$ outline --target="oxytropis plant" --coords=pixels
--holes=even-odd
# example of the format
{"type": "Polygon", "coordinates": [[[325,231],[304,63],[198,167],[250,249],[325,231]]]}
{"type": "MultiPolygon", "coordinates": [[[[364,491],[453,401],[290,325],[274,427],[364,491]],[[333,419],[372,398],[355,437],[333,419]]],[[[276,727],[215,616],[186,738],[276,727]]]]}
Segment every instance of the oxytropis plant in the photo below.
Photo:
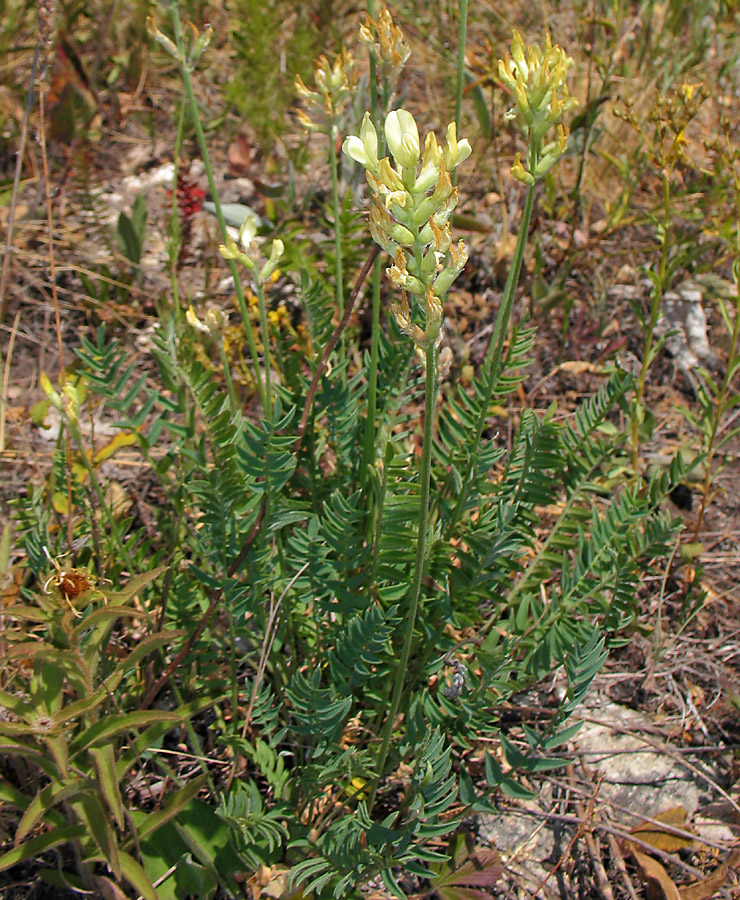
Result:
{"type": "Polygon", "coordinates": [[[438,388],[438,353],[443,322],[443,299],[469,258],[464,243],[453,244],[448,220],[458,201],[458,189],[451,184],[450,173],[471,154],[468,140],[458,141],[454,123],[448,126],[446,143],[443,150],[433,133],[427,133],[422,156],[417,125],[411,113],[400,108],[389,113],[385,121],[386,143],[396,163],[393,167],[389,157],[378,158],[378,137],[369,115],[365,115],[359,135],[347,137],[343,151],[364,166],[375,199],[370,214],[370,229],[373,238],[395,261],[386,271],[391,281],[401,292],[400,299],[393,302],[393,314],[402,332],[412,338],[426,368],[425,421],[419,481],[420,497],[417,544],[412,585],[403,623],[404,639],[377,765],[377,779],[382,776],[411,650],[427,547],[427,528],[434,413],[438,388]],[[414,299],[414,309],[409,306],[408,295],[414,299]]]}

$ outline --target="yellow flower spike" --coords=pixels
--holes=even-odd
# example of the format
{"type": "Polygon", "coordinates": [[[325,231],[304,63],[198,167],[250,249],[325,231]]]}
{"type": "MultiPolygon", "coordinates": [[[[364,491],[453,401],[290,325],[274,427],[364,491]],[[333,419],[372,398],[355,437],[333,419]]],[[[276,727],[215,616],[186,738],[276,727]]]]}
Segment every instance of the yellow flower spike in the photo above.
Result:
{"type": "Polygon", "coordinates": [[[568,133],[563,125],[559,124],[557,127],[557,141],[558,149],[561,155],[566,153],[568,142],[568,133]]]}
{"type": "Polygon", "coordinates": [[[453,186],[449,175],[446,169],[443,161],[439,177],[432,196],[432,200],[438,204],[445,203],[448,199],[454,195],[456,203],[458,195],[457,189],[453,186]]]}
{"type": "Polygon", "coordinates": [[[375,61],[383,80],[388,82],[389,89],[393,91],[411,51],[400,28],[396,27],[388,9],[384,6],[375,22],[368,14],[364,24],[360,26],[360,38],[367,46],[375,61]],[[378,35],[376,42],[373,32],[378,35]]]}
{"type": "Polygon", "coordinates": [[[408,201],[408,193],[402,190],[400,191],[392,191],[387,194],[384,201],[385,208],[389,210],[394,206],[401,208],[405,208],[408,201]]]}
{"type": "Polygon", "coordinates": [[[528,129],[541,119],[542,123],[537,138],[541,137],[548,127],[556,124],[565,109],[572,108],[566,84],[567,73],[574,61],[558,46],[553,46],[550,35],[546,33],[544,50],[534,46],[524,49],[521,36],[516,30],[513,35],[510,59],[499,61],[498,70],[499,78],[509,90],[516,106],[506,114],[508,118],[518,117],[528,129]],[[563,94],[562,100],[559,94],[560,90],[563,94]]]}
{"type": "Polygon", "coordinates": [[[389,234],[390,228],[392,221],[376,193],[374,205],[370,209],[369,227],[371,235],[374,241],[382,247],[389,255],[394,256],[397,248],[395,243],[390,239],[389,234]]]}
{"type": "Polygon", "coordinates": [[[415,344],[422,349],[426,347],[427,343],[426,336],[420,327],[411,321],[407,302],[404,309],[394,298],[391,304],[391,311],[402,333],[412,338],[415,344]]]}
{"type": "Polygon", "coordinates": [[[336,118],[348,101],[354,89],[355,79],[352,71],[353,67],[352,57],[344,50],[331,64],[324,54],[315,59],[314,79],[316,90],[309,89],[298,75],[295,80],[295,90],[306,106],[308,111],[297,110],[297,116],[301,125],[308,130],[332,134],[336,127],[336,118]]]}
{"type": "Polygon", "coordinates": [[[321,130],[321,126],[313,121],[303,110],[296,110],[296,115],[301,126],[308,131],[314,131],[321,130]]]}
{"type": "Polygon", "coordinates": [[[433,132],[429,132],[426,136],[424,149],[422,157],[420,173],[414,184],[413,189],[415,193],[420,194],[425,192],[431,188],[435,183],[438,177],[439,170],[443,160],[442,150],[433,132]]]}

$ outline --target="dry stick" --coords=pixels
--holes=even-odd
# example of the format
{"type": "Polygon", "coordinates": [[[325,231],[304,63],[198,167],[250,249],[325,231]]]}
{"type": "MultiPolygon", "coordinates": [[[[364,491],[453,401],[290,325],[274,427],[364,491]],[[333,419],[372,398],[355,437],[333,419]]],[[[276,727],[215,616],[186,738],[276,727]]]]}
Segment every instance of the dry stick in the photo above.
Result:
{"type": "Polygon", "coordinates": [[[13,326],[12,326],[5,363],[2,386],[2,390],[0,394],[0,455],[5,451],[5,431],[10,370],[15,340],[17,335],[21,314],[20,309],[16,314],[13,326]]]}
{"type": "MultiPolygon", "coordinates": [[[[596,876],[598,887],[604,899],[605,900],[614,900],[614,896],[603,860],[601,852],[600,842],[597,843],[592,831],[587,830],[584,837],[596,876]]],[[[582,804],[577,804],[577,809],[580,814],[584,812],[582,804]]]]}
{"type": "Polygon", "coordinates": [[[630,877],[622,851],[616,838],[613,834],[608,834],[607,838],[613,856],[614,862],[626,889],[632,900],[639,900],[630,877]]]}
{"type": "MultiPolygon", "coordinates": [[[[685,829],[662,821],[624,806],[602,795],[601,802],[617,812],[626,814],[645,823],[652,825],[657,829],[685,840],[697,843],[723,851],[727,851],[728,847],[726,843],[708,838],[685,829]]],[[[583,796],[590,796],[591,792],[574,785],[569,785],[555,778],[550,778],[551,782],[556,785],[569,788],[570,790],[583,796]]],[[[630,834],[627,832],[619,832],[621,833],[630,834]]]]}
{"type": "Polygon", "coordinates": [[[697,766],[693,765],[690,761],[682,757],[664,742],[651,740],[641,733],[634,732],[627,728],[611,722],[606,722],[590,717],[583,717],[583,721],[607,727],[613,731],[633,737],[667,756],[685,767],[700,779],[718,792],[733,808],[736,812],[740,813],[740,805],[714,779],[710,777],[697,766]]]}
{"type": "MultiPolygon", "coordinates": [[[[600,845],[594,837],[593,828],[586,809],[582,801],[576,799],[575,806],[578,817],[583,821],[589,821],[590,827],[585,830],[584,837],[586,845],[596,877],[597,885],[603,900],[615,900],[600,850],[600,845]]],[[[568,776],[571,786],[575,788],[575,773],[573,763],[568,765],[568,776]]],[[[591,778],[591,773],[581,760],[581,766],[587,777],[591,778]]],[[[604,777],[603,774],[595,788],[596,793],[599,789],[604,777]]]]}
{"type": "Polygon", "coordinates": [[[293,450],[295,454],[299,452],[313,402],[318,383],[326,368],[330,355],[347,326],[363,284],[374,262],[380,251],[380,247],[375,245],[359,273],[346,307],[341,321],[334,331],[323,351],[321,359],[314,374],[306,399],[303,412],[298,429],[298,435],[293,450]]]}
{"type": "MultiPolygon", "coordinates": [[[[56,268],[54,252],[54,239],[51,190],[46,140],[45,105],[45,92],[44,87],[45,65],[40,73],[38,94],[39,116],[39,135],[43,172],[48,238],[48,254],[50,287],[55,319],[55,324],[59,356],[60,373],[59,378],[60,384],[64,385],[66,378],[63,348],[61,319],[56,279],[56,268]]],[[[67,494],[67,541],[70,555],[73,551],[73,523],[71,442],[68,429],[65,435],[66,465],[65,470],[67,494]]]]}
{"type": "Polygon", "coordinates": [[[573,846],[580,836],[585,831],[588,822],[592,820],[594,806],[601,784],[601,779],[597,784],[593,793],[589,801],[585,817],[583,817],[572,839],[569,843],[552,869],[546,875],[535,890],[533,896],[536,897],[550,879],[560,868],[567,858],[573,846]]]}
{"type": "MultiPolygon", "coordinates": [[[[151,703],[200,637],[223,598],[225,587],[217,589],[207,609],[183,647],[156,682],[150,687],[145,696],[141,708],[147,708],[151,703]]],[[[265,501],[263,500],[258,513],[257,519],[247,536],[243,546],[238,555],[227,570],[227,578],[233,577],[246,556],[259,530],[265,510],[265,501]]]]}
{"type": "MultiPolygon", "coordinates": [[[[311,563],[307,561],[296,573],[287,585],[278,599],[271,607],[266,627],[256,674],[254,680],[241,734],[241,741],[245,740],[255,702],[259,688],[263,680],[268,658],[271,652],[277,633],[276,620],[281,605],[287,593],[311,563]]],[[[228,794],[237,771],[238,757],[235,757],[225,786],[224,793],[228,794]]]]}
{"type": "Polygon", "coordinates": [[[35,47],[28,87],[18,150],[11,197],[8,214],[5,250],[0,278],[0,323],[4,322],[6,307],[6,293],[12,264],[14,223],[24,156],[36,77],[36,70],[43,36],[39,33],[35,47]]]}
{"type": "MultiPolygon", "coordinates": [[[[593,825],[594,829],[615,837],[629,842],[642,849],[647,853],[658,857],[675,866],[695,878],[703,876],[701,870],[684,862],[675,854],[662,850],[654,845],[637,837],[636,833],[627,831],[623,828],[604,822],[598,822],[593,825]]],[[[534,810],[522,807],[513,810],[516,814],[530,816],[534,818],[556,821],[579,826],[579,834],[582,821],[579,816],[554,813],[545,811],[534,810]]],[[[690,835],[694,840],[698,840],[704,843],[710,843],[697,835],[690,835]]],[[[727,851],[727,846],[722,846],[722,850],[727,851]]],[[[665,823],[658,823],[662,828],[665,823]]]]}

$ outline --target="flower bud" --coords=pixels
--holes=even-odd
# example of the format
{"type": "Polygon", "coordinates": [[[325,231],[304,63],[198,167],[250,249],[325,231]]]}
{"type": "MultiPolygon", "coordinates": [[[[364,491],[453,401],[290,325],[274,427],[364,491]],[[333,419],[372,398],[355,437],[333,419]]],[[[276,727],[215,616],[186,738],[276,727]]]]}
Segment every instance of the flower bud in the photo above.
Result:
{"type": "Polygon", "coordinates": [[[279,239],[275,239],[272,244],[270,256],[268,260],[263,266],[259,274],[259,279],[260,283],[266,282],[277,268],[280,258],[283,254],[284,250],[284,246],[283,241],[279,239]]]}
{"type": "Polygon", "coordinates": [[[435,294],[433,285],[429,284],[427,288],[426,301],[426,327],[425,331],[427,339],[436,343],[440,337],[443,321],[443,308],[440,298],[435,294]]]}
{"type": "Polygon", "coordinates": [[[425,146],[422,161],[421,171],[414,185],[414,190],[417,194],[425,192],[434,185],[439,176],[440,168],[443,158],[441,149],[433,132],[429,132],[426,137],[425,142],[425,146]]]}
{"type": "Polygon", "coordinates": [[[530,186],[535,183],[535,178],[530,172],[526,170],[522,164],[519,153],[517,153],[513,165],[512,163],[511,172],[512,176],[519,180],[526,185],[530,186]]]}
{"type": "Polygon", "coordinates": [[[257,229],[257,221],[252,217],[247,215],[239,230],[239,240],[242,245],[244,250],[248,252],[256,235],[257,229]]]}
{"type": "Polygon", "coordinates": [[[464,242],[460,240],[457,247],[451,246],[449,251],[450,255],[450,262],[437,277],[434,282],[434,292],[439,298],[444,297],[447,292],[464,267],[468,259],[468,254],[464,242]]]}
{"type": "Polygon", "coordinates": [[[208,333],[209,331],[208,327],[200,321],[192,305],[189,305],[185,313],[186,322],[193,328],[198,331],[204,333],[208,333]]]}
{"type": "Polygon", "coordinates": [[[447,144],[444,154],[445,166],[449,173],[471,155],[472,150],[467,138],[457,142],[456,127],[455,123],[449,123],[447,130],[447,144]]]}
{"type": "Polygon", "coordinates": [[[377,134],[368,113],[366,113],[361,126],[359,136],[351,135],[345,138],[342,149],[345,154],[362,165],[371,173],[377,173],[379,164],[377,153],[377,134]]]}

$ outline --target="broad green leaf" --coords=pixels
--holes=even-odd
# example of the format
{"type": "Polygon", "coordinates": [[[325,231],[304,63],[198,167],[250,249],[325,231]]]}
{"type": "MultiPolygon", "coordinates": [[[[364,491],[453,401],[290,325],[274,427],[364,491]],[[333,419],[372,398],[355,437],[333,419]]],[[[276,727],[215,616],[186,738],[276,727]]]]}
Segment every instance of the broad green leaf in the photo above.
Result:
{"type": "Polygon", "coordinates": [[[37,660],[34,675],[31,684],[31,697],[34,708],[38,711],[43,708],[48,714],[52,715],[60,709],[62,701],[62,692],[64,684],[64,672],[61,667],[45,659],[37,660]]]}
{"type": "MultiPolygon", "coordinates": [[[[172,726],[172,722],[158,722],[147,727],[145,731],[135,737],[130,747],[122,753],[116,764],[117,777],[120,783],[128,770],[140,760],[141,755],[149,750],[156,751],[154,745],[162,735],[169,731],[172,726]]],[[[174,712],[180,716],[182,721],[188,719],[222,699],[221,697],[211,697],[205,696],[177,708],[174,712]]]]}
{"type": "Polygon", "coordinates": [[[48,785],[38,792],[28,805],[18,825],[15,836],[15,842],[20,843],[33,829],[46,814],[51,809],[58,803],[89,792],[93,787],[92,782],[76,780],[72,782],[59,782],[48,785]]]}
{"type": "Polygon", "coordinates": [[[45,662],[54,663],[64,671],[73,688],[81,693],[87,693],[86,678],[87,674],[84,668],[74,658],[69,652],[57,649],[45,641],[31,641],[13,645],[5,650],[8,658],[27,658],[34,659],[41,656],[45,662]]]}
{"type": "Polygon", "coordinates": [[[5,753],[11,755],[15,754],[23,756],[25,758],[37,758],[42,756],[41,752],[38,748],[24,742],[15,740],[9,737],[0,736],[0,754],[5,753]]]}
{"type": "Polygon", "coordinates": [[[83,825],[74,825],[52,830],[33,839],[1,856],[0,857],[0,872],[29,859],[34,860],[42,853],[51,848],[82,837],[87,833],[87,828],[83,825]]]}
{"type": "Polygon", "coordinates": [[[58,770],[63,777],[67,776],[69,771],[69,750],[66,735],[63,731],[61,733],[45,735],[44,740],[58,770]]]}
{"type": "MultiPolygon", "coordinates": [[[[38,729],[32,725],[8,722],[0,720],[0,735],[13,736],[30,736],[39,737],[38,729]]],[[[34,715],[30,712],[29,716],[34,715]]]]}
{"type": "Polygon", "coordinates": [[[103,591],[109,603],[116,605],[124,605],[146,586],[150,584],[166,571],[168,567],[162,566],[148,572],[140,574],[131,578],[127,585],[120,591],[103,591]]]}
{"type": "Polygon", "coordinates": [[[128,671],[136,665],[140,659],[144,658],[158,648],[171,643],[187,633],[183,630],[174,631],[174,630],[151,635],[139,642],[135,648],[117,665],[110,678],[119,677],[128,671]]]}
{"type": "MultiPolygon", "coordinates": [[[[121,874],[144,900],[161,900],[146,872],[138,862],[129,854],[119,850],[118,857],[120,864],[120,874],[116,877],[120,880],[121,874]]],[[[88,862],[107,861],[107,855],[94,855],[87,858],[88,862]]]]}
{"type": "Polygon", "coordinates": [[[110,628],[117,618],[126,617],[143,617],[146,615],[140,611],[125,605],[106,605],[98,608],[85,617],[73,630],[71,634],[72,641],[76,643],[83,634],[94,626],[99,629],[102,620],[110,628]],[[106,621],[110,619],[114,620],[110,624],[106,621]]]}
{"type": "Polygon", "coordinates": [[[74,719],[81,717],[95,709],[110,697],[111,685],[107,683],[96,690],[91,696],[83,698],[64,707],[55,715],[52,718],[53,725],[56,726],[74,719]]]}
{"type": "Polygon", "coordinates": [[[177,815],[197,794],[208,779],[205,774],[191,780],[169,797],[162,809],[147,815],[137,830],[139,840],[156,831],[167,822],[177,815]]]}
{"type": "Polygon", "coordinates": [[[70,747],[70,754],[73,759],[88,747],[97,745],[122,732],[129,731],[137,731],[156,722],[167,722],[174,726],[182,721],[182,716],[177,713],[159,710],[142,710],[108,716],[92,725],[75,738],[70,747]]]}
{"type": "Polygon", "coordinates": [[[137,861],[127,853],[119,852],[122,873],[125,878],[135,889],[144,900],[159,900],[156,889],[155,889],[145,871],[137,861]]]}
{"type": "Polygon", "coordinates": [[[567,742],[579,731],[583,724],[583,721],[578,721],[544,740],[541,745],[544,750],[551,750],[567,742]]]}
{"type": "Polygon", "coordinates": [[[81,796],[79,802],[71,804],[75,812],[81,817],[88,827],[89,836],[94,840],[115,877],[120,880],[121,874],[121,865],[117,840],[115,833],[100,801],[96,796],[88,793],[81,796]]]}
{"type": "Polygon", "coordinates": [[[4,708],[20,718],[26,719],[34,714],[34,707],[22,698],[2,690],[0,690],[0,707],[4,708]]]}
{"type": "Polygon", "coordinates": [[[172,822],[178,834],[200,863],[215,874],[219,883],[238,895],[238,886],[234,879],[234,874],[243,869],[243,864],[231,847],[228,824],[218,816],[210,805],[198,799],[193,799],[172,822]]]}
{"type": "Polygon", "coordinates": [[[123,831],[125,825],[123,805],[115,768],[114,746],[111,742],[98,747],[92,747],[88,750],[92,758],[99,778],[100,786],[105,801],[114,817],[119,829],[123,831]]]}
{"type": "Polygon", "coordinates": [[[20,604],[15,604],[6,613],[20,619],[37,622],[47,622],[47,617],[45,612],[36,607],[20,604]]]}

